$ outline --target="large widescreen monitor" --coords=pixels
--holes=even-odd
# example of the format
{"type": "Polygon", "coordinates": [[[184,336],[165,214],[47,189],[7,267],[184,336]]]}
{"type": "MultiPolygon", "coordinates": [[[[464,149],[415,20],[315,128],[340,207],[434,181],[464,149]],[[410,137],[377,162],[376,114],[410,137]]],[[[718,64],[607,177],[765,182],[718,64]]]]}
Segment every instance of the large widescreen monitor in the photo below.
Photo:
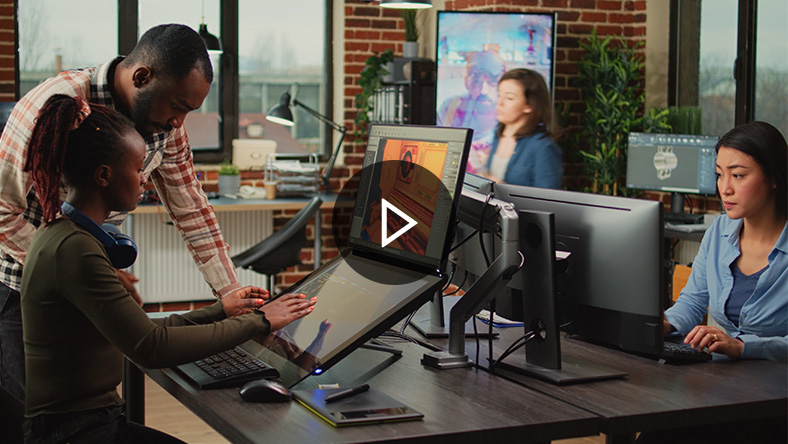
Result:
{"type": "Polygon", "coordinates": [[[470,128],[474,130],[473,139],[467,167],[468,172],[476,172],[485,162],[490,150],[494,130],[497,123],[495,109],[497,98],[497,85],[501,75],[506,71],[517,68],[527,68],[541,73],[552,93],[554,82],[555,15],[551,13],[458,11],[438,11],[437,24],[437,47],[436,117],[437,125],[470,128]]]}
{"type": "Polygon", "coordinates": [[[628,135],[628,149],[626,179],[626,188],[633,189],[671,192],[675,198],[671,205],[671,212],[683,213],[684,194],[701,194],[712,195],[716,193],[716,153],[715,148],[719,138],[714,136],[644,133],[633,132],[628,135]]]}
{"type": "MultiPolygon", "coordinates": [[[[662,203],[657,201],[608,196],[560,190],[551,190],[496,183],[494,190],[496,199],[513,203],[518,210],[540,211],[554,214],[555,249],[569,254],[557,276],[559,316],[567,332],[633,352],[655,355],[661,352],[662,344],[661,318],[664,307],[664,288],[662,203]]],[[[513,280],[512,297],[523,298],[519,292],[528,288],[516,288],[520,282],[513,280]]],[[[522,307],[516,303],[509,306],[522,307]]]]}

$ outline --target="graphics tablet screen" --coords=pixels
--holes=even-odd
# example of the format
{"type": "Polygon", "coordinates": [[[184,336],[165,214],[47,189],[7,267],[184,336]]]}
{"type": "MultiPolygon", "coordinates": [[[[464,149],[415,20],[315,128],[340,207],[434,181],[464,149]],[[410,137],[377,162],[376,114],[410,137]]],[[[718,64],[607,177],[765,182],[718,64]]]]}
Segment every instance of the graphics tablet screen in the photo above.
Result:
{"type": "Polygon", "coordinates": [[[309,298],[317,295],[318,301],[313,312],[269,336],[256,338],[253,344],[245,343],[244,348],[279,370],[281,380],[290,387],[317,369],[325,370],[367,340],[380,333],[382,328],[387,328],[432,295],[442,281],[441,277],[420,275],[414,272],[355,256],[344,258],[339,256],[323,267],[321,271],[314,273],[289,289],[284,293],[303,293],[309,298]],[[401,282],[391,285],[379,283],[364,277],[380,273],[401,276],[401,282]],[[353,261],[352,267],[347,261],[353,261]]]}

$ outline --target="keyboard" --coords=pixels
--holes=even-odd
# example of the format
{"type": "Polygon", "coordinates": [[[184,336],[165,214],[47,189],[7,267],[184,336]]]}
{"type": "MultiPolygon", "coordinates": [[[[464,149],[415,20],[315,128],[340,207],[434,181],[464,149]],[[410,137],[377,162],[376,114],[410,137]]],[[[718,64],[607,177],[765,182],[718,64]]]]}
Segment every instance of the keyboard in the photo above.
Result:
{"type": "Polygon", "coordinates": [[[681,213],[665,212],[663,214],[663,219],[665,223],[678,224],[704,224],[704,215],[700,214],[681,213]]]}
{"type": "Polygon", "coordinates": [[[691,348],[690,344],[669,342],[665,341],[663,345],[663,350],[660,356],[660,359],[673,364],[700,362],[706,362],[712,360],[712,355],[698,349],[691,348]]]}
{"type": "Polygon", "coordinates": [[[177,366],[177,370],[189,378],[195,384],[202,389],[233,387],[240,386],[249,381],[260,379],[274,379],[280,376],[278,371],[261,360],[250,355],[238,346],[233,349],[223,352],[189,363],[177,366]]]}

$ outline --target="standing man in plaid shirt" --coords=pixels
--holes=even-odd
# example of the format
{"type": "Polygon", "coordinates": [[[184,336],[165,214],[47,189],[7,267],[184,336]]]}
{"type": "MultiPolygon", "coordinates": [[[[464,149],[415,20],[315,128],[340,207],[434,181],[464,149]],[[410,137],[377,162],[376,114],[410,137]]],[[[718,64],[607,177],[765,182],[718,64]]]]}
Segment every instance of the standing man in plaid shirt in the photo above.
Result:
{"type": "MultiPolygon", "coordinates": [[[[24,401],[24,355],[20,307],[20,292],[22,269],[34,232],[41,225],[42,214],[31,176],[23,171],[29,138],[40,109],[49,97],[55,94],[80,96],[90,103],[110,106],[132,119],[147,145],[144,172],[153,183],[200,270],[218,298],[241,288],[215,215],[195,175],[192,154],[183,125],[187,113],[201,106],[210,89],[213,71],[203,39],[188,26],[172,24],[156,26],[145,33],[128,57],[119,57],[100,66],[79,70],[64,71],[40,84],[23,97],[15,107],[0,138],[0,385],[24,401]]],[[[126,287],[141,304],[141,299],[134,289],[135,277],[118,269],[117,273],[126,287]]],[[[126,214],[112,214],[110,221],[118,225],[126,214]]],[[[65,344],[76,347],[80,344],[65,344]]]]}

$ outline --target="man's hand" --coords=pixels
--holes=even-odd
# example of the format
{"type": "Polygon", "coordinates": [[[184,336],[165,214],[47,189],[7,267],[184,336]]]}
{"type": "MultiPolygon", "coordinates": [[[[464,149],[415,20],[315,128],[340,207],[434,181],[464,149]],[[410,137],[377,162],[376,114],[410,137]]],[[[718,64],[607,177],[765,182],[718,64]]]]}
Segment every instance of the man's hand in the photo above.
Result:
{"type": "Polygon", "coordinates": [[[246,286],[224,297],[221,301],[225,312],[228,317],[234,317],[243,314],[250,313],[255,309],[260,308],[270,296],[268,291],[262,288],[253,286],[246,286]]]}
{"type": "Polygon", "coordinates": [[[139,278],[123,270],[118,269],[114,269],[116,275],[121,282],[124,287],[131,295],[137,303],[141,306],[144,304],[134,285],[135,283],[139,282],[139,278]]]}
{"type": "Polygon", "coordinates": [[[305,295],[301,294],[285,294],[266,304],[259,310],[264,313],[266,318],[270,324],[270,328],[272,332],[280,329],[295,320],[303,317],[312,312],[317,301],[317,296],[307,300],[305,295]]]}

